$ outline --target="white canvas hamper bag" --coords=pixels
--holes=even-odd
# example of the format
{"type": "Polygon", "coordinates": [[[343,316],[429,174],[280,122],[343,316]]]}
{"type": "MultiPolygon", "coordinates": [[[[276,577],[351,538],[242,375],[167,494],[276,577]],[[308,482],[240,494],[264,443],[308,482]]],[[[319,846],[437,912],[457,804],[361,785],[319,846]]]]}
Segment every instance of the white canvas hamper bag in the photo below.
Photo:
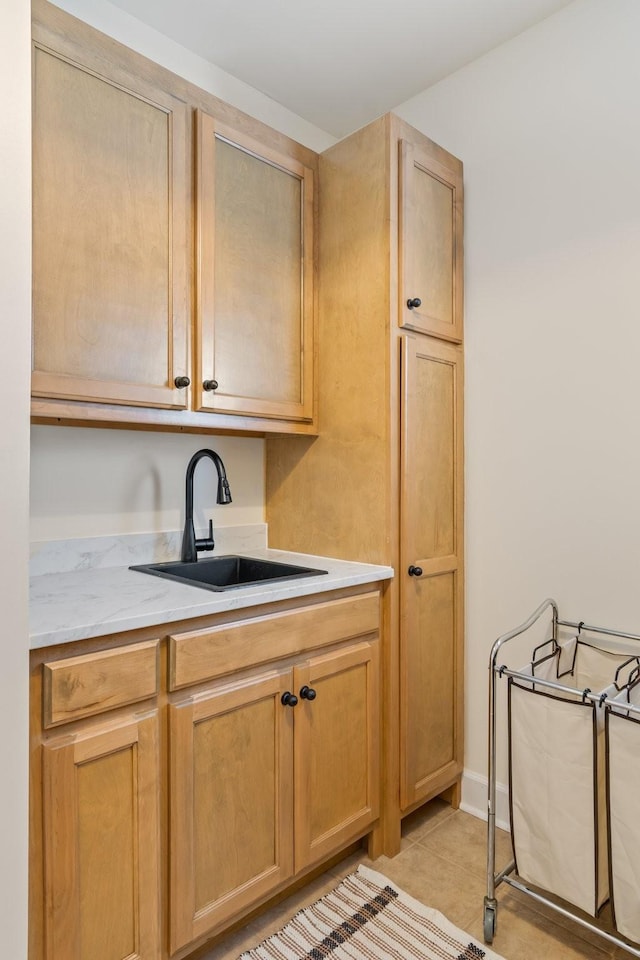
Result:
{"type": "Polygon", "coordinates": [[[554,681],[575,689],[575,694],[557,691],[514,678],[509,679],[509,782],[512,839],[517,873],[524,880],[562,898],[594,917],[609,896],[604,748],[604,710],[581,696],[585,688],[595,694],[618,692],[611,686],[616,670],[628,659],[629,653],[612,653],[575,638],[518,672],[554,681]]]}
{"type": "MultiPolygon", "coordinates": [[[[606,714],[607,783],[611,898],[612,919],[619,933],[637,944],[640,940],[640,715],[612,707],[606,714]]],[[[621,704],[631,703],[640,707],[640,684],[628,693],[624,692],[616,698],[621,704]]]]}

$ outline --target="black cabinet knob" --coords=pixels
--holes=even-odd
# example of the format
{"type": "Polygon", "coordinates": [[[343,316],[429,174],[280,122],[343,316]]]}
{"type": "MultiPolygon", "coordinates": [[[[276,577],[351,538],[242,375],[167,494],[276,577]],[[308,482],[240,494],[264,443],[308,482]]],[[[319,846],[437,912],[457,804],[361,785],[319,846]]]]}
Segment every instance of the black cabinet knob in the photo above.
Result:
{"type": "Polygon", "coordinates": [[[300,697],[309,701],[314,701],[317,695],[316,690],[305,685],[300,688],[300,697]]]}
{"type": "Polygon", "coordinates": [[[208,379],[203,381],[203,389],[206,391],[214,391],[218,389],[218,382],[214,379],[208,379]]]}
{"type": "Polygon", "coordinates": [[[417,298],[412,298],[407,300],[407,307],[410,309],[419,308],[422,302],[421,299],[416,297],[417,298]]]}
{"type": "Polygon", "coordinates": [[[298,702],[298,699],[295,695],[288,691],[282,693],[281,700],[282,705],[292,707],[292,708],[296,706],[298,702]]]}
{"type": "Polygon", "coordinates": [[[421,577],[423,573],[422,568],[418,566],[410,565],[408,571],[409,576],[421,577]]]}
{"type": "Polygon", "coordinates": [[[180,389],[188,387],[190,384],[190,378],[186,376],[177,376],[174,380],[174,384],[176,388],[180,389]]]}

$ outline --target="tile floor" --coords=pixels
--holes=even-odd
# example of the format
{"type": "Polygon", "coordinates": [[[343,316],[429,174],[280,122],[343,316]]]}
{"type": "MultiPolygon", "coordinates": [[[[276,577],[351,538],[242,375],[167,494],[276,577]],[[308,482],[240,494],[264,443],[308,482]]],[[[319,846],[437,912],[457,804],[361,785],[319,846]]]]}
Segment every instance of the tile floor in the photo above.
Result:
{"type": "MultiPolygon", "coordinates": [[[[464,929],[482,943],[483,919],[483,900],[486,890],[486,824],[462,811],[455,811],[442,801],[436,800],[404,820],[401,852],[393,859],[382,857],[371,863],[363,850],[349,856],[296,893],[267,911],[221,941],[200,960],[232,960],[277,930],[300,909],[322,896],[362,862],[383,874],[415,898],[445,914],[451,922],[464,929]]],[[[492,948],[507,960],[601,960],[607,957],[628,960],[631,955],[503,884],[498,890],[498,927],[492,948]]],[[[495,861],[499,870],[510,860],[510,840],[506,833],[498,831],[495,861]]]]}

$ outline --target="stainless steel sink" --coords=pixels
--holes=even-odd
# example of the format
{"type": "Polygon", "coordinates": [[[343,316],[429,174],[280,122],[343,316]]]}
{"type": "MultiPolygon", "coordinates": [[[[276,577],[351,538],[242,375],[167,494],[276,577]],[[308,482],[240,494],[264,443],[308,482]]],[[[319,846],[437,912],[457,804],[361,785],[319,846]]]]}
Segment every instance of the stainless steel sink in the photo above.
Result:
{"type": "Polygon", "coordinates": [[[131,566],[130,569],[214,591],[222,591],[260,583],[282,581],[318,575],[327,574],[328,571],[296,565],[241,556],[230,555],[204,559],[194,562],[168,562],[131,566]]]}

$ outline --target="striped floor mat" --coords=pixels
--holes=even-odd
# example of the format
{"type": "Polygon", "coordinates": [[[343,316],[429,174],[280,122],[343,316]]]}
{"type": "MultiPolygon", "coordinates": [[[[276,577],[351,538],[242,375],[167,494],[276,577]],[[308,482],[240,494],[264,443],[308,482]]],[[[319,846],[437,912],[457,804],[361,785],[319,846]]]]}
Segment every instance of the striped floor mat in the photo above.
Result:
{"type": "Polygon", "coordinates": [[[405,893],[383,876],[361,865],[332,891],[309,907],[301,911],[278,932],[241,956],[239,960],[355,960],[502,960],[499,956],[483,944],[473,941],[465,932],[454,926],[439,912],[423,905],[405,893]]]}

